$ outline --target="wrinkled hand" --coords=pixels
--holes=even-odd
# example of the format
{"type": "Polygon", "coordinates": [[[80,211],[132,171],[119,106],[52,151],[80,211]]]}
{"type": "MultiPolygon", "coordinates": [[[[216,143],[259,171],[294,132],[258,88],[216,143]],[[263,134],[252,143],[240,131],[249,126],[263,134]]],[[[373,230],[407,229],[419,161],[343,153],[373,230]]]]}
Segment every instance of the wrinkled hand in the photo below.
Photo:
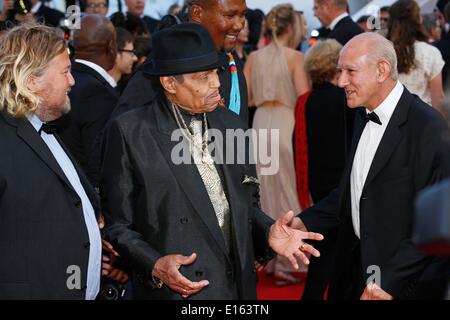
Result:
{"type": "Polygon", "coordinates": [[[360,298],[360,300],[393,300],[393,296],[392,296],[379,287],[378,285],[373,282],[372,282],[368,284],[360,298]]]}
{"type": "Polygon", "coordinates": [[[312,245],[304,243],[303,240],[308,239],[320,241],[324,238],[321,234],[312,232],[306,232],[295,229],[289,226],[292,222],[294,214],[292,211],[288,211],[283,217],[279,219],[271,226],[269,236],[269,245],[276,253],[287,258],[295,269],[299,268],[296,257],[300,258],[303,263],[309,264],[309,260],[304,253],[309,253],[316,257],[320,257],[320,253],[312,245]],[[303,250],[300,250],[301,246],[303,250]]]}
{"type": "Polygon", "coordinates": [[[177,255],[169,255],[159,258],[156,262],[152,271],[152,276],[158,278],[171,289],[181,294],[184,298],[197,293],[210,284],[208,280],[204,280],[197,282],[193,282],[186,278],[179,272],[179,268],[184,265],[189,265],[193,263],[197,257],[195,252],[189,256],[177,255]]]}

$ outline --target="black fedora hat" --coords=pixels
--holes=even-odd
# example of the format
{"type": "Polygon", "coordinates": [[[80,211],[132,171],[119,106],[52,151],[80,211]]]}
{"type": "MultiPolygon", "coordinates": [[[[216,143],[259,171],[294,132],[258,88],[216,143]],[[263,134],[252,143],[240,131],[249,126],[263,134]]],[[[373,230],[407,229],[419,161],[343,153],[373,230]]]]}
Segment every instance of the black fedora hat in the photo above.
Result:
{"type": "Polygon", "coordinates": [[[152,59],[145,67],[145,72],[151,75],[162,76],[190,73],[205,71],[215,69],[229,62],[226,56],[218,54],[213,41],[210,36],[206,28],[198,24],[190,23],[182,23],[159,31],[153,35],[152,42],[152,59]]]}

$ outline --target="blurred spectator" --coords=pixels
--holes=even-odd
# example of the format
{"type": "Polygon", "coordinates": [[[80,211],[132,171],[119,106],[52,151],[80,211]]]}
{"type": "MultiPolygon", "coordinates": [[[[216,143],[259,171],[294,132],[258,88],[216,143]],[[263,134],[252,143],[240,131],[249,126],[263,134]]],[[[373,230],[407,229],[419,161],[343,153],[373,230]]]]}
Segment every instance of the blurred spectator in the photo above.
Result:
{"type": "Polygon", "coordinates": [[[99,14],[105,16],[107,15],[109,8],[109,0],[84,0],[84,7],[85,13],[90,14],[99,14]]]}
{"type": "Polygon", "coordinates": [[[179,5],[175,3],[176,4],[171,5],[168,10],[168,14],[174,15],[178,15],[181,11],[182,7],[179,5]]]}
{"type": "Polygon", "coordinates": [[[134,48],[134,38],[126,29],[120,28],[115,28],[117,37],[117,53],[114,65],[112,69],[108,70],[108,74],[112,76],[114,80],[118,83],[117,90],[119,93],[123,90],[127,83],[128,78],[126,76],[131,74],[133,65],[138,59],[135,53],[134,48]]]}
{"type": "MultiPolygon", "coordinates": [[[[291,4],[275,6],[267,16],[267,30],[272,42],[267,46],[250,54],[244,69],[249,95],[249,105],[257,106],[253,124],[253,129],[272,129],[279,130],[279,170],[275,173],[270,175],[264,174],[265,166],[260,159],[256,159],[256,166],[261,188],[261,209],[276,220],[284,212],[291,210],[299,213],[300,207],[296,192],[292,139],[294,124],[294,107],[298,96],[309,90],[308,80],[303,69],[303,54],[296,50],[303,34],[303,28],[291,4]]],[[[297,278],[291,274],[291,269],[283,258],[277,257],[267,266],[267,273],[273,273],[277,279],[277,284],[282,285],[298,282],[297,278]]],[[[258,140],[258,144],[268,147],[274,143],[269,137],[261,135],[258,140]]]]}
{"type": "Polygon", "coordinates": [[[444,96],[442,84],[442,71],[444,64],[441,54],[437,48],[427,43],[427,37],[425,29],[421,21],[420,8],[415,0],[399,0],[392,5],[390,9],[390,19],[388,29],[388,39],[393,42],[398,59],[397,69],[398,69],[400,82],[405,85],[410,92],[418,95],[422,100],[438,109],[441,102],[444,96]]]}
{"type": "Polygon", "coordinates": [[[370,32],[373,30],[368,27],[368,21],[371,16],[369,15],[364,15],[360,17],[356,22],[361,29],[363,29],[364,32],[370,32]]]}
{"type": "MultiPolygon", "coordinates": [[[[64,20],[64,13],[54,9],[47,7],[44,3],[39,0],[31,0],[32,6],[31,12],[34,16],[37,22],[45,23],[46,25],[55,27],[63,25],[62,21],[64,20]]],[[[16,1],[22,3],[25,1],[16,1]]]]}
{"type": "Polygon", "coordinates": [[[12,10],[13,12],[14,4],[14,0],[3,0],[3,5],[1,9],[0,7],[0,31],[3,30],[7,29],[7,23],[8,17],[10,17],[12,10]]]}
{"type": "Polygon", "coordinates": [[[258,49],[258,44],[265,30],[264,19],[265,21],[265,16],[264,12],[259,9],[248,9],[246,16],[248,22],[249,32],[249,39],[246,45],[246,49],[248,53],[249,53],[258,49]]]}
{"type": "Polygon", "coordinates": [[[425,28],[428,38],[428,43],[432,43],[441,39],[441,29],[438,23],[436,16],[431,13],[430,14],[426,14],[422,15],[422,22],[425,28]]]}
{"type": "Polygon", "coordinates": [[[99,155],[100,147],[96,143],[96,138],[103,128],[118,100],[118,94],[115,89],[117,82],[106,72],[114,66],[117,53],[116,33],[112,24],[107,18],[100,15],[85,15],[81,20],[81,28],[75,30],[73,44],[75,48],[76,59],[72,66],[72,73],[75,80],[75,84],[69,94],[72,109],[68,114],[68,124],[61,133],[61,138],[83,168],[92,184],[98,188],[99,155]]]}
{"type": "Polygon", "coordinates": [[[164,16],[163,16],[157,26],[155,30],[155,32],[181,23],[182,21],[180,17],[176,15],[168,14],[164,16]]]}
{"type": "Polygon", "coordinates": [[[26,22],[31,23],[36,22],[36,19],[32,11],[33,5],[31,1],[32,0],[28,0],[20,1],[16,0],[14,2],[13,15],[14,19],[13,17],[15,23],[24,23],[26,22]]]}
{"type": "MultiPolygon", "coordinates": [[[[432,44],[437,47],[441,53],[445,63],[444,67],[442,71],[443,86],[445,91],[449,93],[449,87],[450,81],[449,83],[450,60],[450,33],[447,32],[442,34],[441,40],[438,41],[432,44]]],[[[444,16],[446,20],[446,24],[450,22],[450,4],[447,4],[444,10],[444,16]]]]}
{"type": "Polygon", "coordinates": [[[116,12],[109,18],[115,27],[120,27],[128,31],[135,37],[145,35],[150,35],[149,31],[144,21],[140,18],[134,14],[129,12],[125,13],[120,12],[116,12]]]}
{"type": "Polygon", "coordinates": [[[381,30],[386,30],[387,33],[387,30],[390,16],[389,9],[390,11],[390,6],[384,6],[380,8],[380,16],[379,14],[380,24],[381,30]]]}
{"type": "MultiPolygon", "coordinates": [[[[318,40],[307,52],[305,58],[305,69],[312,82],[312,90],[298,98],[295,111],[295,123],[294,146],[297,191],[303,210],[324,198],[337,187],[346,162],[348,146],[352,137],[353,127],[354,109],[348,108],[344,90],[337,87],[339,54],[342,47],[335,39],[318,40]]],[[[327,235],[327,242],[314,245],[321,253],[321,259],[311,258],[302,300],[323,300],[326,289],[331,277],[336,250],[337,232],[334,230],[327,235]]]]}
{"type": "Polygon", "coordinates": [[[351,18],[348,13],[348,2],[345,0],[314,0],[314,14],[319,20],[324,28],[319,36],[322,38],[335,39],[343,45],[344,45],[352,38],[356,35],[362,33],[363,31],[351,18]]]}
{"type": "Polygon", "coordinates": [[[246,61],[248,56],[248,52],[245,49],[245,44],[248,42],[249,38],[249,31],[248,22],[249,21],[245,20],[245,25],[244,27],[240,32],[237,38],[237,40],[235,50],[238,55],[241,61],[245,64],[246,61]]]}
{"type": "Polygon", "coordinates": [[[145,23],[149,32],[152,34],[154,33],[157,26],[159,22],[160,21],[149,16],[144,15],[145,4],[146,0],[125,0],[125,3],[128,9],[128,13],[131,13],[141,18],[145,23]]]}
{"type": "Polygon", "coordinates": [[[134,45],[134,50],[137,57],[137,61],[134,65],[133,70],[135,70],[144,63],[146,59],[150,56],[152,47],[152,42],[150,37],[144,36],[139,36],[135,38],[134,45]]]}
{"type": "Polygon", "coordinates": [[[308,25],[306,19],[304,15],[303,11],[296,11],[296,17],[298,20],[298,24],[300,27],[300,32],[298,32],[298,38],[291,41],[296,42],[294,43],[299,42],[299,44],[297,50],[302,51],[302,44],[306,39],[307,41],[308,25]]]}

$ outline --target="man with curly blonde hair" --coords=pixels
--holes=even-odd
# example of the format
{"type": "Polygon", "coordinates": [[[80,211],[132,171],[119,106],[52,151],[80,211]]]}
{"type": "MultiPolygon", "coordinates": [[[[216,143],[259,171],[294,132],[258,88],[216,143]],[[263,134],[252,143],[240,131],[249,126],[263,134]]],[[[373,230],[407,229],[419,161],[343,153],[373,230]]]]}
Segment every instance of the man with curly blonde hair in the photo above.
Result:
{"type": "Polygon", "coordinates": [[[74,83],[70,70],[71,64],[63,34],[55,29],[40,25],[30,24],[13,28],[0,38],[0,148],[2,152],[0,159],[0,248],[2,255],[0,262],[0,299],[94,299],[99,291],[100,281],[102,244],[96,216],[99,211],[95,192],[78,166],[55,134],[55,128],[51,122],[71,110],[67,94],[74,83]]]}

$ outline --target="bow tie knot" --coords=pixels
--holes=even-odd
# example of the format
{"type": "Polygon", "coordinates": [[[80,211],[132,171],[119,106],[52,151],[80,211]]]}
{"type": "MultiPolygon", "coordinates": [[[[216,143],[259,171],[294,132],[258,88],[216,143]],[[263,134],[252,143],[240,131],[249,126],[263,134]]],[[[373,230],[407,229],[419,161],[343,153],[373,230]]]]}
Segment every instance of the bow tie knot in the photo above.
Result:
{"type": "Polygon", "coordinates": [[[43,131],[48,134],[54,134],[56,133],[58,128],[57,128],[56,124],[48,123],[43,123],[41,127],[38,132],[40,135],[42,131],[43,131]]]}
{"type": "Polygon", "coordinates": [[[365,117],[367,121],[371,121],[379,125],[383,125],[382,124],[378,116],[375,112],[370,112],[372,113],[366,113],[365,117]]]}

